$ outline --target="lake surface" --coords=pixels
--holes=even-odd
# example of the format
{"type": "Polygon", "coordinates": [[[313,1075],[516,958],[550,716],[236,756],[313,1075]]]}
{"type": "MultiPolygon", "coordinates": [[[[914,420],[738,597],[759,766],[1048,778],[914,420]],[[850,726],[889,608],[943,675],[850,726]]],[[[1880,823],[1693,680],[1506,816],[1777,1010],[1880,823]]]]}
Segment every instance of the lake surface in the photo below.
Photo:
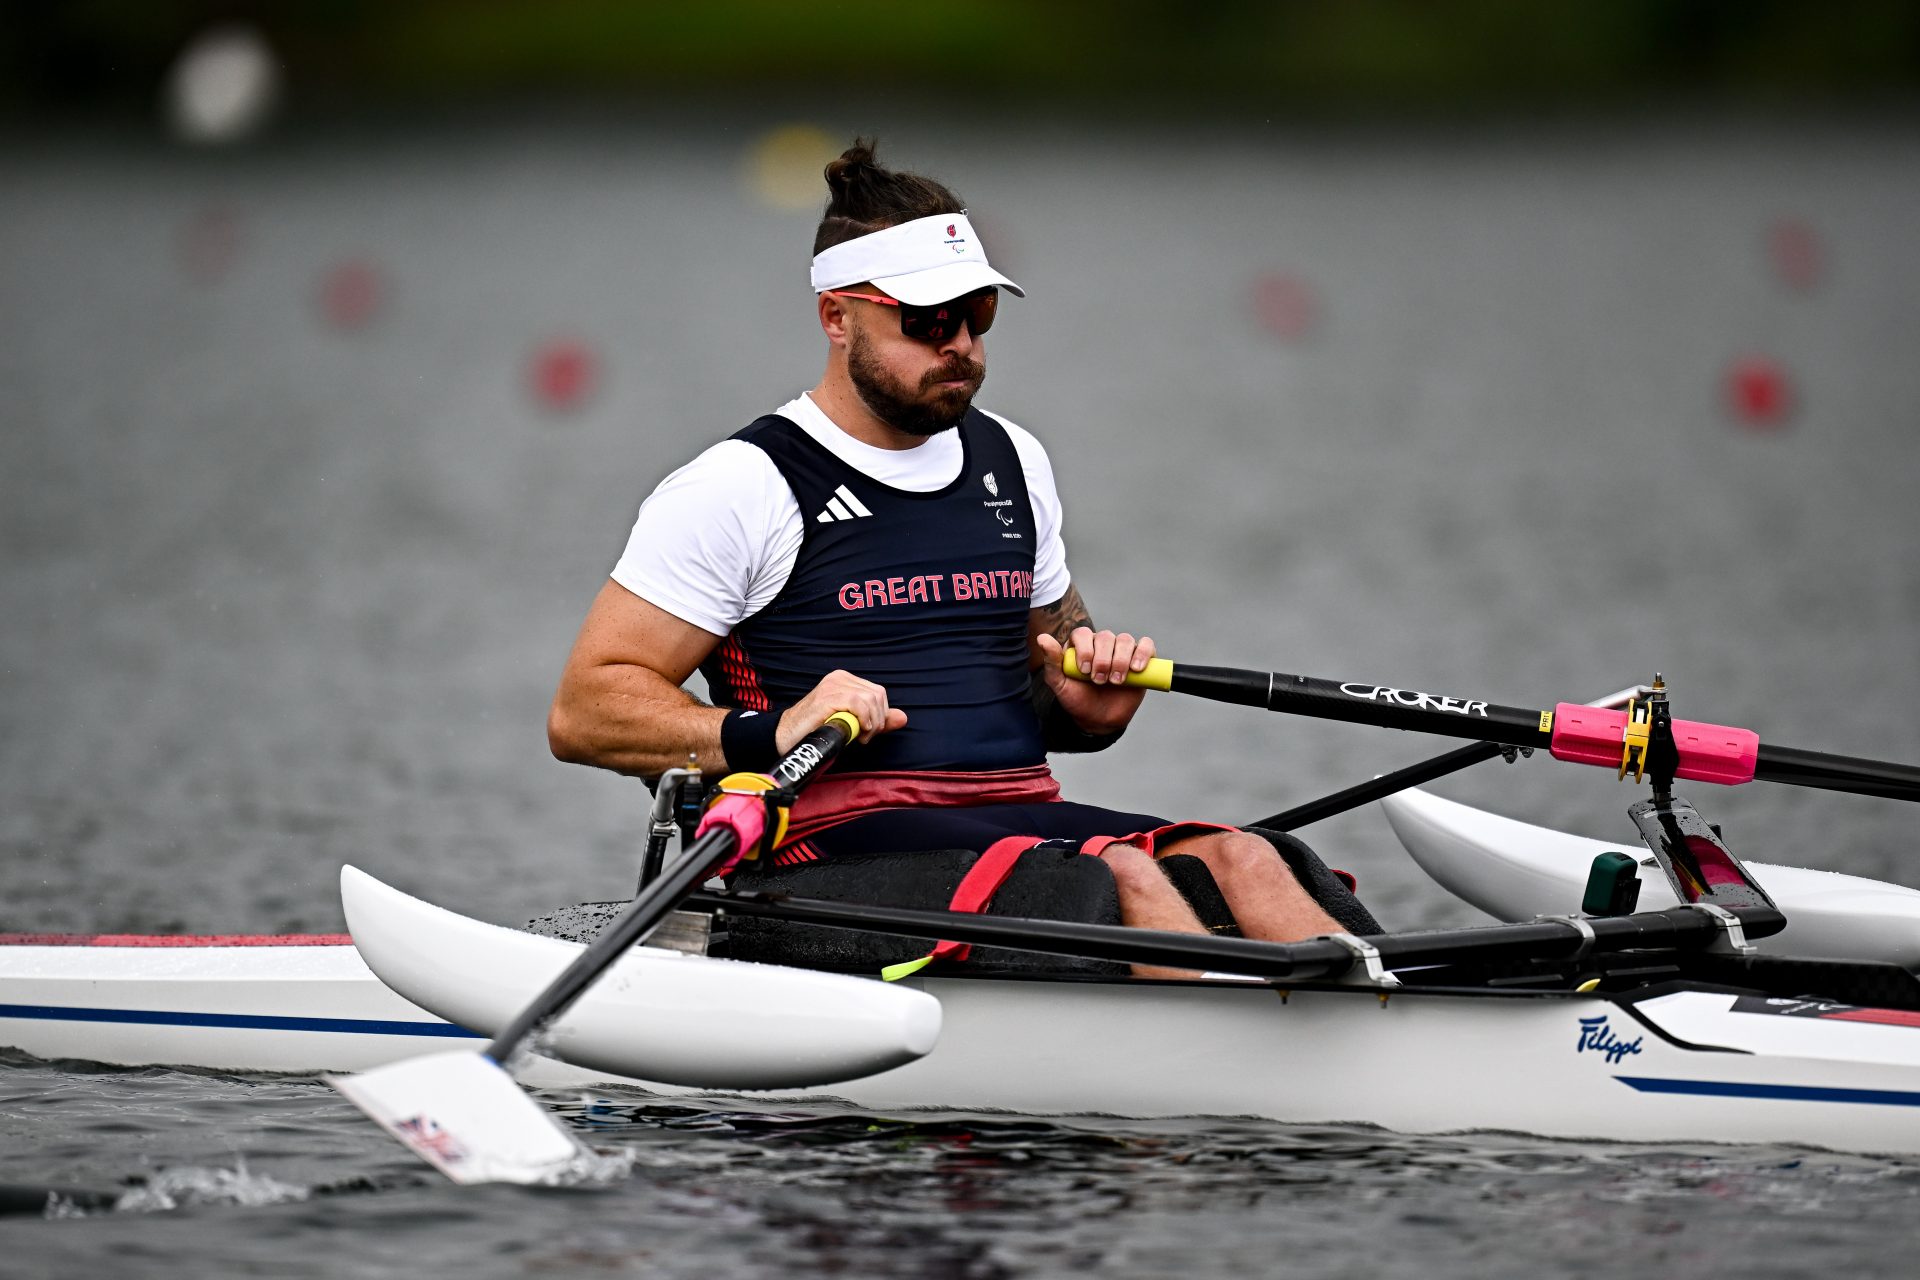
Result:
{"type": "MultiPolygon", "coordinates": [[[[647,797],[638,784],[552,762],[543,717],[566,648],[647,490],[692,453],[814,382],[821,355],[803,279],[813,216],[757,198],[748,164],[771,119],[745,113],[494,121],[455,131],[387,122],[225,157],[94,136],[5,141],[0,240],[0,926],[17,930],[335,931],[342,861],[470,914],[506,922],[629,886],[647,797]],[[526,390],[535,347],[571,336],[598,355],[598,389],[575,411],[544,409],[526,390]]],[[[1920,760],[1920,361],[1920,127],[1906,117],[1387,129],[1151,128],[996,120],[961,127],[880,116],[896,157],[947,178],[971,201],[995,259],[1028,288],[994,330],[984,404],[1031,427],[1050,447],[1067,506],[1069,561],[1100,622],[1152,634],[1176,658],[1364,680],[1530,706],[1591,697],[1666,672],[1682,717],[1753,726],[1769,741],[1875,757],[1920,760]],[[1785,422],[1754,430],[1727,411],[1728,368],[1758,355],[1791,380],[1785,422]],[[1813,234],[1813,275],[1780,260],[1782,226],[1813,234]]],[[[1219,1122],[1066,1126],[948,1117],[757,1114],[549,1096],[634,1165],[592,1191],[455,1190],[436,1182],[316,1082],[10,1062],[0,1072],[0,1183],[126,1189],[122,1211],[0,1222],[10,1274],[405,1274],[469,1263],[482,1274],[1405,1275],[1909,1273],[1920,1164],[1756,1148],[1653,1148],[1219,1122]]],[[[1114,751],[1057,765],[1073,797],[1184,816],[1247,820],[1445,748],[1430,739],[1166,699],[1114,751]]],[[[1744,856],[1913,882],[1914,813],[1893,802],[1751,786],[1690,793],[1744,856]]],[[[1438,791],[1601,838],[1632,839],[1626,785],[1543,760],[1479,766],[1438,791]]],[[[1371,810],[1302,832],[1393,927],[1483,920],[1422,878],[1371,810]]]]}

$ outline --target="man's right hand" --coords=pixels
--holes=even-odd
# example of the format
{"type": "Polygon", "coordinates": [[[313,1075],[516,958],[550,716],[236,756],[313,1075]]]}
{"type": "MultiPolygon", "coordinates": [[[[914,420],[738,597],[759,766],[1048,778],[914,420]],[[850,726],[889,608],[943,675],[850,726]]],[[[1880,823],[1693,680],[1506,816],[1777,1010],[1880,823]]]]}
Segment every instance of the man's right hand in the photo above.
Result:
{"type": "Polygon", "coordinates": [[[802,700],[782,714],[775,741],[783,755],[837,711],[850,711],[863,726],[859,742],[868,742],[878,733],[899,730],[909,720],[904,712],[889,706],[885,688],[843,670],[835,670],[822,679],[802,700]]]}

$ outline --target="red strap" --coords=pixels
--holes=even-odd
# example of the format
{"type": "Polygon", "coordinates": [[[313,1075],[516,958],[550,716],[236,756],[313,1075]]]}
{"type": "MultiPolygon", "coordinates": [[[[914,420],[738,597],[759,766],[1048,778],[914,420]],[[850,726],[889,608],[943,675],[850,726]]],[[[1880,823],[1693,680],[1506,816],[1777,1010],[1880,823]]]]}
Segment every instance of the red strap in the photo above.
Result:
{"type": "Polygon", "coordinates": [[[1081,853],[1091,856],[1101,856],[1111,845],[1120,844],[1138,848],[1156,858],[1162,856],[1165,851],[1163,846],[1188,837],[1211,833],[1238,832],[1238,828],[1208,822],[1181,822],[1123,836],[1093,836],[1081,845],[1081,853]]]}
{"type": "MultiPolygon", "coordinates": [[[[948,906],[953,912],[982,913],[1013,868],[1021,854],[1041,843],[1041,836],[1009,836],[1001,839],[989,846],[963,876],[948,906]]],[[[970,944],[940,941],[931,954],[931,959],[963,961],[970,955],[970,944]]]]}

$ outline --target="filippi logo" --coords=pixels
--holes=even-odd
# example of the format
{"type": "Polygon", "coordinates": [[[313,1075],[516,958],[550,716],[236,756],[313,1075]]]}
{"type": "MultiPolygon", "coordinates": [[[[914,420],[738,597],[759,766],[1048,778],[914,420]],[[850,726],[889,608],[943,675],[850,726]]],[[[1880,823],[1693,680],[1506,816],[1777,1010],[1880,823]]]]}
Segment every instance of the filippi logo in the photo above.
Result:
{"type": "Polygon", "coordinates": [[[1420,692],[1380,686],[1369,686],[1362,683],[1348,682],[1339,686],[1341,692],[1350,697],[1363,700],[1384,702],[1417,709],[1441,711],[1465,716],[1476,715],[1487,718],[1489,704],[1483,701],[1466,700],[1420,692]]]}
{"type": "Polygon", "coordinates": [[[1592,1051],[1602,1053],[1610,1065],[1618,1064],[1624,1057],[1641,1054],[1644,1037],[1637,1037],[1631,1041],[1622,1040],[1613,1033],[1606,1015],[1579,1018],[1580,1030],[1576,1053],[1592,1051]]]}

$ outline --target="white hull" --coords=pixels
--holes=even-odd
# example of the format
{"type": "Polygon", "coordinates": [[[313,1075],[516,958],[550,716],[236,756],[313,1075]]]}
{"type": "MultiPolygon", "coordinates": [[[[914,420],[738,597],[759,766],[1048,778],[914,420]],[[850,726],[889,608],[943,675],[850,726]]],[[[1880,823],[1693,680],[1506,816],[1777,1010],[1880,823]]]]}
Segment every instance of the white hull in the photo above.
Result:
{"type": "MultiPolygon", "coordinates": [[[[680,1036],[718,1033],[654,998],[685,974],[716,975],[722,992],[738,973],[820,983],[861,1006],[865,992],[897,1005],[918,990],[938,999],[944,1028],[926,1056],[830,1086],[753,1093],[761,1103],[824,1097],[875,1110],[946,1109],[1051,1116],[1244,1116],[1299,1123],[1366,1123],[1414,1133],[1500,1129],[1569,1138],[1790,1143],[1869,1153],[1920,1154],[1920,1015],[1681,989],[1646,998],[1301,984],[1289,991],[1233,980],[1172,984],[937,977],[884,988],[875,981],[651,954],[617,983],[621,998],[581,1001],[556,1049],[593,1069],[537,1058],[522,1072],[530,1085],[625,1083],[672,1095],[700,1092],[646,1080],[666,1017],[680,1036]]],[[[356,1071],[422,1054],[481,1043],[428,1011],[430,1007],[489,1029],[572,953],[571,945],[478,923],[349,875],[348,911],[392,991],[350,946],[0,946],[0,1045],[45,1058],[307,1073],[356,1071]]],[[[1388,805],[1397,831],[1440,883],[1505,918],[1576,910],[1588,860],[1607,847],[1411,792],[1388,805]]],[[[1761,866],[1757,875],[1786,909],[1797,952],[1920,962],[1920,893],[1870,881],[1761,866]]],[[[724,998],[749,1040],[756,1015],[742,987],[724,998]]],[[[1643,909],[1663,904],[1665,882],[1644,874],[1643,909]]]]}
{"type": "MultiPolygon", "coordinates": [[[[1646,848],[1630,843],[1606,843],[1520,822],[1410,788],[1380,802],[1399,840],[1427,874],[1454,895],[1503,921],[1524,921],[1540,914],[1578,914],[1591,861],[1604,851],[1624,851],[1641,861],[1639,911],[1676,906],[1676,895],[1646,848]]],[[[1757,943],[1762,953],[1896,963],[1910,970],[1920,970],[1920,891],[1863,877],[1748,861],[1741,863],[1788,917],[1785,930],[1757,943]]]]}
{"type": "MultiPolygon", "coordinates": [[[[375,978],[352,945],[171,945],[167,938],[125,940],[131,945],[0,945],[0,1045],[48,1060],[71,1059],[130,1066],[173,1065],[244,1071],[301,1073],[353,1072],[429,1052],[484,1044],[481,1036],[445,1022],[399,996],[375,978]]],[[[555,1084],[602,1078],[581,1069],[542,1060],[536,1074],[555,1084]]]]}
{"type": "Polygon", "coordinates": [[[1509,1130],[1554,1137],[1652,1141],[1690,1140],[1791,1143],[1862,1152],[1920,1152],[1920,1026],[1828,1023],[1780,1015],[1730,1012],[1733,998],[1685,991],[1632,1009],[1597,998],[1449,995],[1403,990],[1385,1000],[1358,988],[1294,990],[1284,1003],[1266,985],[1219,985],[1154,992],[1123,984],[1087,985],[1065,994],[1051,984],[947,979],[927,983],[945,1007],[944,1046],[917,1063],[832,1091],[861,1106],[885,1110],[913,1107],[994,1108],[1035,1115],[1250,1116],[1300,1123],[1358,1122],[1406,1132],[1509,1130]],[[1593,1044],[1600,1030],[1581,1019],[1601,1019],[1613,1042],[1636,1046],[1616,1063],[1593,1044]],[[1648,1024],[1683,1027],[1701,1038],[1690,1045],[1665,1039],[1648,1024]],[[1750,1052],[1712,1051],[1745,1043],[1750,1052]]]}
{"type": "MultiPolygon", "coordinates": [[[[863,1079],[823,1088],[752,1094],[761,1103],[828,1097],[873,1110],[946,1109],[1052,1116],[1244,1116],[1299,1123],[1370,1123],[1405,1132],[1505,1130],[1568,1138],[1792,1143],[1858,1152],[1920,1153],[1920,1025],[1888,1024],[1733,1011],[1734,997],[1686,991],[1628,1006],[1595,997],[1470,995],[1349,988],[1296,988],[1285,999],[1265,984],[1080,983],[938,977],[913,984],[939,998],[945,1017],[940,1042],[925,1058],[863,1079]],[[1636,1046],[1614,1062],[1603,1045],[1636,1046]]],[[[480,1044],[387,990],[347,945],[312,947],[0,947],[0,1044],[44,1058],[306,1073],[356,1071],[427,1052],[480,1044]]],[[[632,1084],[667,1094],[699,1093],[537,1058],[523,1074],[532,1085],[632,1084]]]]}

